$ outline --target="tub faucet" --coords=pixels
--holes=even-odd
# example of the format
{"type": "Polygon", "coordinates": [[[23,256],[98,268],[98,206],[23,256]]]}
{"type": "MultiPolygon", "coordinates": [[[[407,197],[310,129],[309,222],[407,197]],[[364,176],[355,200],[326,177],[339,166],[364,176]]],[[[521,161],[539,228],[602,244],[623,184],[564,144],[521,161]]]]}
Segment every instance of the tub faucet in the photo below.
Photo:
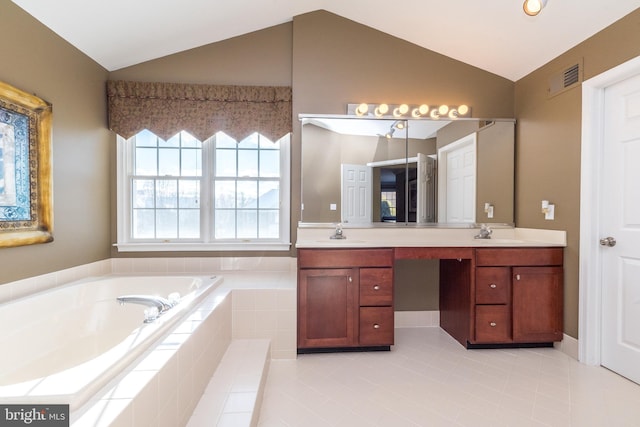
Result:
{"type": "Polygon", "coordinates": [[[476,239],[489,239],[491,238],[492,230],[486,224],[482,224],[479,233],[473,237],[476,239]]]}
{"type": "Polygon", "coordinates": [[[150,295],[124,295],[116,298],[118,302],[122,305],[126,303],[130,303],[139,304],[151,307],[155,307],[160,315],[168,310],[174,306],[168,299],[162,297],[150,295]]]}

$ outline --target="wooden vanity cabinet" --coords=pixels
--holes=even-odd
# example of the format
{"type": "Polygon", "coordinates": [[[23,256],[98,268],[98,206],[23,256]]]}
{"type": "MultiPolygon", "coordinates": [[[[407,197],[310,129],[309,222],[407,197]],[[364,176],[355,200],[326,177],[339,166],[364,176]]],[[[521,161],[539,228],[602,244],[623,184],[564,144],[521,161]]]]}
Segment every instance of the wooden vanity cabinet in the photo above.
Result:
{"type": "Polygon", "coordinates": [[[563,328],[563,248],[482,248],[475,251],[475,285],[472,289],[473,303],[472,327],[470,344],[522,344],[549,343],[562,340],[563,328]]]}
{"type": "Polygon", "coordinates": [[[387,347],[393,344],[394,336],[393,283],[393,249],[298,249],[298,350],[353,348],[364,347],[387,347]]]}

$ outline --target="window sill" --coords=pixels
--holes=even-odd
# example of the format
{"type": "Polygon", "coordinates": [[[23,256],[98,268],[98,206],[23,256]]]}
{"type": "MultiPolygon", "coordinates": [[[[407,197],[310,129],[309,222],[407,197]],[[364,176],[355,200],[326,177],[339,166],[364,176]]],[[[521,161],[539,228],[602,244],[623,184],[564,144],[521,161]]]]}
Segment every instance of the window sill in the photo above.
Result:
{"type": "Polygon", "coordinates": [[[272,242],[274,243],[256,242],[212,243],[179,243],[169,242],[167,243],[114,243],[113,246],[117,247],[118,252],[185,252],[190,251],[194,252],[199,251],[290,251],[291,243],[272,242]]]}

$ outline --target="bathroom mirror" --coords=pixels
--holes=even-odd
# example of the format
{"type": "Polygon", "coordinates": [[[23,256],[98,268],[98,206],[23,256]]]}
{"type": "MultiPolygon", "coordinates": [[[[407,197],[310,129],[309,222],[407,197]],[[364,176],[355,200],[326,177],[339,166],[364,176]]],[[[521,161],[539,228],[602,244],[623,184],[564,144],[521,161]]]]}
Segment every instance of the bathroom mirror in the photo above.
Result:
{"type": "Polygon", "coordinates": [[[353,116],[301,114],[302,130],[302,168],[301,223],[339,223],[367,226],[384,223],[405,225],[409,223],[444,226],[457,226],[479,223],[514,224],[514,141],[515,121],[511,119],[460,119],[454,120],[370,118],[353,116]]]}

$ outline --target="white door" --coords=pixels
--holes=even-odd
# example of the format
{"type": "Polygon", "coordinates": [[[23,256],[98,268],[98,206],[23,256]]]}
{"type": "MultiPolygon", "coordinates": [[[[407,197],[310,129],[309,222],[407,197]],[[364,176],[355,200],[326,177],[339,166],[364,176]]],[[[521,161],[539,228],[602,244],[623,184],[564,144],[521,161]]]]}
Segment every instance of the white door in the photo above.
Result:
{"type": "Polygon", "coordinates": [[[476,177],[476,134],[473,133],[440,149],[438,155],[439,173],[438,177],[439,187],[438,196],[439,216],[439,222],[454,223],[475,223],[476,177]]]}
{"type": "Polygon", "coordinates": [[[604,122],[603,181],[601,205],[601,221],[600,238],[602,266],[602,321],[601,364],[606,367],[640,384],[640,76],[636,76],[606,88],[604,92],[605,117],[604,122]]]}
{"type": "Polygon", "coordinates": [[[341,197],[341,213],[343,223],[372,223],[372,168],[365,165],[341,164],[341,171],[342,192],[341,197]]]}

